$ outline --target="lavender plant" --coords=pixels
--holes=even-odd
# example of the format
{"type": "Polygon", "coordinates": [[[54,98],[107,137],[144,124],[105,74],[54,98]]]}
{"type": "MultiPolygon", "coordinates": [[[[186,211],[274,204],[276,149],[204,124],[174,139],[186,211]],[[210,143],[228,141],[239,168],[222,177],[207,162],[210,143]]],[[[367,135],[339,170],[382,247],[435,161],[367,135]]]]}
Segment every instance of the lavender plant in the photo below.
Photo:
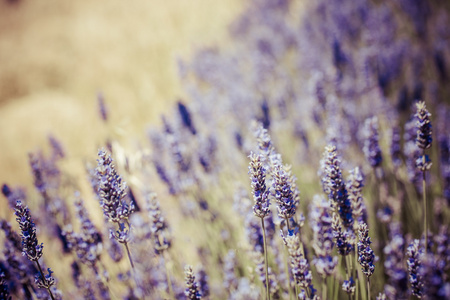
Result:
{"type": "Polygon", "coordinates": [[[420,102],[416,103],[417,111],[415,115],[417,119],[417,124],[416,122],[417,130],[416,144],[422,151],[422,159],[417,161],[417,168],[422,171],[423,177],[423,188],[422,192],[423,196],[423,212],[425,244],[425,253],[427,253],[428,243],[428,239],[427,208],[426,185],[426,171],[430,169],[431,163],[427,156],[425,154],[425,150],[430,148],[432,143],[432,128],[430,119],[431,115],[427,110],[424,102],[420,102]]]}
{"type": "Polygon", "coordinates": [[[130,239],[130,232],[131,228],[128,220],[130,215],[133,213],[135,208],[133,202],[127,203],[125,198],[126,192],[126,183],[122,182],[122,178],[118,175],[112,160],[111,155],[108,155],[105,150],[100,150],[98,153],[99,158],[97,168],[96,168],[98,184],[98,190],[100,201],[100,205],[103,210],[104,215],[108,220],[110,222],[117,224],[118,228],[117,232],[111,231],[109,235],[125,246],[130,263],[133,269],[134,265],[128,245],[130,239]],[[125,224],[127,224],[128,228],[127,230],[125,224]]]}
{"type": "Polygon", "coordinates": [[[50,296],[52,300],[56,299],[55,298],[52,292],[51,288],[55,283],[55,279],[51,275],[53,272],[48,267],[48,273],[46,276],[43,272],[39,261],[43,254],[43,243],[39,244],[36,234],[36,227],[33,221],[29,210],[27,206],[24,207],[21,201],[17,201],[15,209],[16,220],[20,226],[22,243],[22,254],[27,257],[30,261],[35,262],[39,272],[36,276],[36,283],[39,288],[43,288],[47,289],[50,296]]]}
{"type": "Polygon", "coordinates": [[[261,299],[266,296],[275,299],[366,299],[378,294],[377,299],[449,298],[449,204],[448,105],[449,85],[449,7],[445,2],[400,0],[393,3],[366,0],[316,1],[307,5],[287,0],[252,0],[245,3],[240,14],[230,26],[229,44],[201,48],[189,59],[178,59],[184,96],[149,131],[150,144],[134,140],[131,132],[111,120],[112,106],[107,109],[100,93],[97,99],[102,121],[107,123],[104,143],[115,160],[103,149],[99,154],[97,167],[87,166],[91,193],[83,188],[87,182],[77,177],[76,166],[82,164],[55,139],[51,138],[49,148],[34,150],[29,158],[34,189],[26,190],[3,185],[2,192],[13,209],[17,200],[37,208],[33,215],[40,231],[31,226],[27,234],[18,234],[5,213],[1,215],[0,294],[2,298],[31,299],[59,298],[51,271],[43,275],[42,245],[29,239],[41,236],[57,265],[52,265],[57,273],[68,272],[59,284],[66,298],[95,299],[261,299]],[[195,276],[190,267],[183,273],[185,262],[201,263],[203,267],[195,276]],[[432,148],[431,112],[436,120],[437,146],[432,148]],[[100,225],[101,216],[92,201],[100,202],[107,224],[100,225]],[[384,174],[366,182],[364,176],[375,169],[379,174],[384,174]],[[325,150],[318,177],[314,174],[325,144],[325,150]],[[430,99],[416,104],[414,119],[410,110],[416,99],[430,99]],[[388,145],[392,159],[386,159],[381,150],[388,145]],[[23,257],[22,237],[30,241],[23,257]],[[251,185],[246,180],[250,149],[250,171],[251,185]],[[73,192],[82,191],[80,197],[73,203],[73,192]],[[316,197],[321,182],[325,195],[316,197]],[[303,209],[310,211],[306,219],[300,214],[303,209]],[[126,250],[130,263],[122,261],[126,250]],[[369,239],[367,223],[374,232],[369,239]],[[148,205],[139,211],[140,202],[148,205]],[[432,159],[437,168],[429,168],[432,159]],[[274,233],[281,229],[283,238],[274,233]],[[28,260],[28,251],[35,260],[28,260]]]}
{"type": "Polygon", "coordinates": [[[266,188],[265,177],[265,170],[263,167],[261,160],[261,155],[257,155],[251,152],[250,157],[250,161],[249,172],[251,180],[252,192],[255,204],[253,208],[254,215],[261,219],[261,224],[263,236],[264,249],[265,273],[265,279],[266,291],[267,299],[270,299],[269,285],[268,266],[267,244],[266,237],[266,232],[264,224],[264,218],[268,215],[270,202],[269,199],[269,192],[266,188]]]}

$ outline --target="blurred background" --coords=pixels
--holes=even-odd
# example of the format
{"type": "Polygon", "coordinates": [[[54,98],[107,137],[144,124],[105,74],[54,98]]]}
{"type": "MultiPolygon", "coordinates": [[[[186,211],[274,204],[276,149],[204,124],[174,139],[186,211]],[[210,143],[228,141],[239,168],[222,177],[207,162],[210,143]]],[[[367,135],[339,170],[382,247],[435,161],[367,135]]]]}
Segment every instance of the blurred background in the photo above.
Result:
{"type": "Polygon", "coordinates": [[[97,94],[102,93],[108,106],[111,123],[116,124],[114,131],[125,145],[129,134],[131,142],[145,135],[145,129],[149,123],[159,122],[161,113],[165,111],[183,96],[177,69],[177,59],[188,59],[196,50],[207,45],[227,46],[227,25],[235,18],[242,8],[242,1],[235,0],[219,1],[197,0],[133,1],[132,5],[124,1],[95,2],[86,0],[68,1],[47,0],[39,1],[15,0],[0,0],[0,144],[0,181],[15,184],[32,184],[28,163],[27,153],[41,148],[48,143],[49,134],[54,135],[63,145],[70,161],[78,160],[73,167],[80,168],[79,158],[95,157],[97,149],[104,139],[105,130],[98,114],[97,94]]]}

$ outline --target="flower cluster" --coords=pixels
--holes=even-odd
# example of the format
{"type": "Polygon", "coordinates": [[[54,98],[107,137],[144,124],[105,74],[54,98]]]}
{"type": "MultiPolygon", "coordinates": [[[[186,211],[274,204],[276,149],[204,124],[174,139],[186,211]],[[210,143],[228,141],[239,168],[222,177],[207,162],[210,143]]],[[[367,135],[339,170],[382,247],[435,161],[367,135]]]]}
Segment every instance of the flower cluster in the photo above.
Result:
{"type": "Polygon", "coordinates": [[[253,211],[256,216],[260,218],[266,217],[269,212],[270,201],[269,200],[269,191],[266,187],[265,178],[266,177],[265,170],[261,161],[261,155],[251,153],[249,157],[250,157],[250,161],[249,172],[251,180],[252,192],[255,203],[253,207],[253,211]]]}
{"type": "Polygon", "coordinates": [[[195,280],[195,276],[194,274],[191,266],[187,265],[186,267],[185,265],[185,275],[186,289],[184,293],[188,300],[198,300],[202,299],[202,296],[199,289],[198,284],[195,280]]]}
{"type": "Polygon", "coordinates": [[[324,188],[332,204],[332,208],[337,210],[344,226],[348,229],[353,224],[354,220],[353,220],[351,203],[348,197],[348,193],[345,185],[340,166],[340,160],[337,155],[336,146],[327,146],[325,149],[323,165],[324,172],[324,176],[323,180],[324,184],[324,188]]]}
{"type": "Polygon", "coordinates": [[[376,168],[380,166],[382,162],[382,157],[381,150],[379,145],[378,126],[378,117],[373,117],[366,120],[364,126],[365,138],[363,150],[367,160],[372,167],[372,168],[376,168]]]}
{"type": "Polygon", "coordinates": [[[274,169],[273,178],[274,178],[273,185],[273,193],[277,204],[278,214],[281,218],[285,219],[289,219],[295,215],[298,203],[298,199],[295,199],[291,184],[290,185],[291,180],[288,174],[285,169],[282,165],[276,165],[274,169]]]}
{"type": "Polygon", "coordinates": [[[416,121],[417,130],[416,145],[420,148],[424,150],[430,148],[432,143],[432,127],[430,118],[431,116],[426,107],[425,102],[421,101],[416,104],[417,111],[416,113],[417,123],[416,121]]]}
{"type": "Polygon", "coordinates": [[[374,263],[375,259],[375,255],[373,251],[370,247],[371,241],[370,237],[368,235],[368,228],[366,223],[360,223],[359,228],[358,256],[358,261],[362,268],[363,273],[368,277],[372,275],[375,269],[374,263]]]}
{"type": "Polygon", "coordinates": [[[102,207],[105,217],[111,222],[119,223],[129,218],[130,215],[134,212],[135,208],[133,203],[127,203],[125,198],[126,194],[126,183],[122,181],[121,177],[117,172],[113,163],[111,156],[103,149],[98,152],[99,159],[96,171],[99,184],[98,189],[100,200],[100,206],[102,207]]]}

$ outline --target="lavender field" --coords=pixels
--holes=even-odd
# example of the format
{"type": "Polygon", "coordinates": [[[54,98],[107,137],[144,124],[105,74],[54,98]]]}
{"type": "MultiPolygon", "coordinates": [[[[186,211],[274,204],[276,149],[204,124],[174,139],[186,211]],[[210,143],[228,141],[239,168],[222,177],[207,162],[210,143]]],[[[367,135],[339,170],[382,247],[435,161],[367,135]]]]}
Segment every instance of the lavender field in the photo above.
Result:
{"type": "Polygon", "coordinates": [[[149,123],[147,131],[131,136],[114,120],[125,112],[113,109],[106,95],[99,93],[94,111],[100,125],[89,130],[105,132],[95,152],[81,158],[69,157],[67,147],[54,135],[49,135],[47,145],[41,149],[26,149],[31,181],[21,184],[1,183],[1,214],[0,299],[386,299],[450,299],[450,100],[450,4],[443,1],[396,0],[392,1],[349,0],[303,2],[291,0],[251,0],[229,26],[230,43],[199,48],[191,58],[177,60],[179,83],[185,94],[163,113],[157,126],[149,123]],[[83,170],[80,176],[73,176],[72,167],[83,170]]]}

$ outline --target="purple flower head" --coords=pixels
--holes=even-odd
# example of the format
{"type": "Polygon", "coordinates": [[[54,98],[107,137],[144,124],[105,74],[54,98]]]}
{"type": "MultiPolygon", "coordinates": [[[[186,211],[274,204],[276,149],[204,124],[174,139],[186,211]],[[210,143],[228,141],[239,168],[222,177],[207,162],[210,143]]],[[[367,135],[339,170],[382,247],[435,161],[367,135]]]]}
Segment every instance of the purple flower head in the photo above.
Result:
{"type": "Polygon", "coordinates": [[[160,209],[159,203],[157,197],[155,193],[148,193],[146,196],[147,205],[147,209],[151,223],[151,235],[154,242],[155,252],[157,255],[168,249],[171,245],[171,238],[169,232],[169,228],[167,222],[163,216],[160,209]]]}
{"type": "Polygon", "coordinates": [[[238,285],[238,281],[235,273],[236,267],[236,252],[233,250],[229,250],[224,260],[224,265],[223,269],[224,279],[223,285],[226,290],[231,292],[232,291],[237,289],[238,285]]]}
{"type": "Polygon", "coordinates": [[[108,110],[106,106],[104,96],[102,93],[98,93],[97,97],[98,105],[99,110],[101,119],[105,122],[108,120],[108,110]]]}
{"type": "Polygon", "coordinates": [[[367,222],[367,213],[366,208],[362,194],[362,189],[364,185],[363,180],[364,182],[363,175],[358,166],[350,171],[350,175],[348,179],[346,187],[348,192],[348,197],[352,207],[353,219],[362,222],[367,222]]]}
{"type": "Polygon", "coordinates": [[[282,165],[275,165],[274,170],[273,176],[274,180],[273,183],[273,195],[275,198],[277,204],[278,214],[281,218],[285,219],[289,219],[295,215],[298,203],[298,199],[295,199],[295,195],[292,189],[291,178],[282,165]]]}
{"type": "Polygon", "coordinates": [[[332,254],[334,244],[333,239],[332,220],[330,215],[331,209],[328,201],[316,194],[313,199],[312,207],[310,210],[310,224],[313,231],[313,244],[312,244],[315,254],[313,261],[312,261],[316,268],[320,276],[328,276],[332,274],[338,262],[338,258],[332,254]]]}
{"type": "Polygon", "coordinates": [[[281,235],[289,253],[291,265],[292,274],[297,285],[305,289],[311,285],[312,281],[312,274],[310,270],[308,261],[305,258],[302,253],[300,245],[300,241],[298,235],[293,232],[295,231],[289,231],[287,236],[284,236],[281,230],[281,235]]]}
{"type": "Polygon", "coordinates": [[[126,183],[122,181],[121,176],[117,174],[111,155],[107,154],[103,149],[98,152],[99,157],[97,169],[98,189],[100,200],[100,206],[102,207],[105,217],[111,222],[119,223],[123,220],[128,219],[130,215],[134,212],[135,208],[133,202],[127,203],[126,194],[126,183]]]}
{"type": "Polygon", "coordinates": [[[251,181],[252,191],[254,202],[253,211],[256,217],[262,218],[266,217],[269,212],[270,207],[269,195],[269,191],[266,187],[265,179],[266,175],[265,173],[265,169],[262,164],[261,159],[261,155],[257,155],[251,152],[250,156],[250,161],[249,172],[251,181]]]}
{"type": "Polygon", "coordinates": [[[344,226],[348,229],[353,223],[353,216],[351,204],[343,178],[340,166],[341,162],[337,155],[336,146],[327,146],[325,149],[323,164],[324,172],[323,184],[324,190],[327,193],[333,208],[337,209],[338,212],[344,226]]]}
{"type": "Polygon", "coordinates": [[[393,127],[391,131],[391,138],[390,151],[392,163],[395,169],[397,169],[401,166],[402,162],[401,139],[400,130],[400,128],[399,127],[393,127]]]}
{"type": "Polygon", "coordinates": [[[55,272],[52,272],[50,268],[47,269],[48,273],[48,274],[43,277],[41,274],[35,276],[35,282],[39,288],[43,288],[48,289],[55,284],[55,278],[51,275],[55,272]]]}
{"type": "Polygon", "coordinates": [[[355,282],[351,276],[349,280],[344,280],[343,284],[342,285],[342,290],[346,292],[347,294],[352,295],[355,293],[356,285],[355,286],[355,282]]]}
{"type": "Polygon", "coordinates": [[[203,267],[201,267],[199,271],[197,273],[198,283],[201,295],[203,296],[201,297],[208,297],[210,294],[210,290],[208,280],[209,282],[209,278],[208,275],[203,267]]]}
{"type": "Polygon", "coordinates": [[[372,168],[376,168],[380,166],[382,162],[382,155],[381,150],[379,146],[378,123],[378,119],[375,115],[374,117],[370,118],[365,121],[364,128],[364,132],[365,138],[363,150],[367,160],[372,167],[372,168]]]}
{"type": "Polygon", "coordinates": [[[384,262],[385,272],[388,277],[388,280],[385,286],[385,294],[390,299],[404,299],[408,298],[408,278],[407,273],[404,267],[405,240],[401,231],[399,223],[394,222],[389,225],[389,241],[383,250],[386,258],[384,262]]]}
{"type": "Polygon", "coordinates": [[[406,254],[408,258],[407,263],[409,275],[409,281],[411,285],[412,294],[420,298],[423,296],[424,283],[423,280],[422,275],[419,271],[422,264],[421,260],[422,254],[422,250],[419,246],[420,242],[417,238],[408,246],[406,254]]]}
{"type": "Polygon", "coordinates": [[[61,144],[59,140],[53,136],[51,135],[48,137],[50,145],[52,149],[52,160],[61,159],[65,157],[65,153],[61,144]]]}
{"type": "Polygon", "coordinates": [[[417,119],[416,125],[417,127],[416,145],[422,149],[427,149],[431,147],[432,141],[432,127],[430,119],[431,115],[428,111],[426,107],[425,102],[421,101],[416,104],[417,111],[415,115],[417,119]]]}
{"type": "Polygon", "coordinates": [[[364,223],[360,223],[359,230],[358,254],[358,261],[362,268],[363,273],[369,278],[373,273],[375,268],[374,263],[375,259],[375,255],[373,251],[370,247],[371,241],[368,235],[368,226],[364,223]]]}
{"type": "Polygon", "coordinates": [[[202,297],[198,284],[195,280],[195,277],[191,266],[187,265],[186,267],[185,265],[185,278],[186,288],[184,293],[188,300],[200,300],[202,297]]]}
{"type": "Polygon", "coordinates": [[[196,130],[193,124],[191,114],[187,108],[187,106],[183,103],[180,100],[178,103],[178,110],[182,121],[184,126],[191,131],[191,132],[194,136],[196,134],[196,130]]]}
{"type": "Polygon", "coordinates": [[[21,201],[17,201],[16,205],[15,210],[16,219],[19,224],[21,230],[22,244],[22,254],[27,257],[30,261],[37,261],[42,256],[43,244],[39,244],[36,234],[36,228],[34,223],[31,217],[28,207],[22,205],[21,201]]]}
{"type": "Polygon", "coordinates": [[[354,240],[353,233],[349,230],[351,229],[346,229],[341,225],[341,221],[337,214],[333,213],[332,225],[333,233],[334,237],[336,241],[336,246],[337,250],[340,255],[345,256],[349,254],[353,249],[353,238],[354,240]]]}

